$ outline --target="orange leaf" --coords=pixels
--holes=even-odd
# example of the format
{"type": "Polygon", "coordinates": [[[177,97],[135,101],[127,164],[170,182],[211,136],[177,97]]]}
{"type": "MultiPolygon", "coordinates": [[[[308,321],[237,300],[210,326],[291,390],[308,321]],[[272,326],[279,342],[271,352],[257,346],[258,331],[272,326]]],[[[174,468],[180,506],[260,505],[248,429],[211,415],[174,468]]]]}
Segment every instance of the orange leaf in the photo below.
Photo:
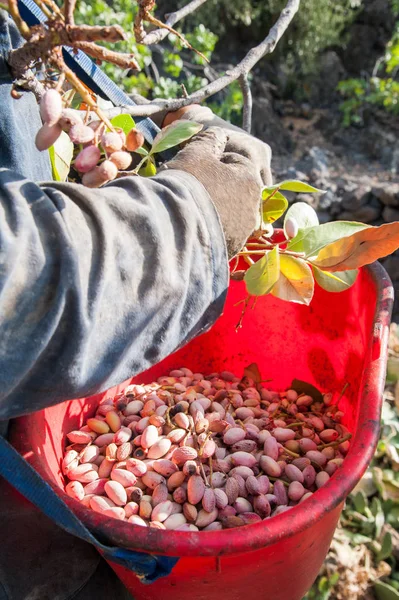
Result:
{"type": "Polygon", "coordinates": [[[373,262],[392,253],[399,248],[399,222],[389,223],[378,227],[370,227],[359,231],[349,236],[336,241],[330,244],[321,249],[316,259],[312,260],[312,264],[326,271],[343,271],[358,268],[373,262]]]}

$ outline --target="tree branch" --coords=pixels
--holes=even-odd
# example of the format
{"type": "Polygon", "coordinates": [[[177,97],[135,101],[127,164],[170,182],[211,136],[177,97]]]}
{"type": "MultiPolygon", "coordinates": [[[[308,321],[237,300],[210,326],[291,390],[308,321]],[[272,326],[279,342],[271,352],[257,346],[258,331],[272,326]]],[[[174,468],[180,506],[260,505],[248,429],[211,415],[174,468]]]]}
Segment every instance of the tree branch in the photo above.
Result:
{"type": "Polygon", "coordinates": [[[92,26],[82,25],[76,26],[72,25],[63,30],[59,30],[60,38],[54,45],[68,45],[68,39],[70,44],[77,42],[85,41],[92,42],[96,41],[111,42],[126,40],[126,36],[124,31],[121,26],[117,25],[109,26],[92,26]]]}
{"type": "Polygon", "coordinates": [[[140,67],[133,54],[125,54],[114,51],[90,42],[79,42],[74,44],[74,47],[83,51],[93,58],[97,60],[110,62],[124,69],[133,69],[140,70],[140,67]]]}
{"type": "Polygon", "coordinates": [[[243,96],[243,123],[242,128],[249,133],[251,133],[252,117],[252,105],[253,107],[252,95],[250,86],[247,75],[242,75],[239,79],[240,84],[243,96]]]}
{"type": "MultiPolygon", "coordinates": [[[[167,19],[165,25],[171,28],[179,21],[184,18],[189,14],[193,12],[208,0],[193,0],[189,3],[183,7],[179,10],[174,12],[167,15],[167,19]]],[[[169,33],[168,29],[162,28],[153,31],[145,35],[139,42],[145,45],[149,45],[156,44],[163,40],[169,33]]]]}
{"type": "Polygon", "coordinates": [[[64,14],[65,22],[68,25],[73,25],[74,23],[74,13],[76,2],[76,0],[65,0],[64,10],[64,14]]]}
{"type": "Polygon", "coordinates": [[[12,17],[21,34],[25,39],[29,39],[30,35],[30,29],[27,24],[20,15],[18,7],[17,0],[9,0],[7,4],[5,6],[12,17]]]}
{"type": "Polygon", "coordinates": [[[173,99],[158,99],[144,105],[136,106],[123,106],[108,110],[107,115],[111,118],[119,114],[130,114],[133,116],[149,116],[164,111],[175,111],[184,106],[195,103],[200,103],[207,98],[214,95],[241,77],[246,77],[255,65],[267,54],[272,53],[278,42],[287,29],[292,20],[299,8],[300,0],[288,0],[286,6],[281,13],[278,19],[265,39],[257,46],[251,49],[240,63],[220,77],[211,82],[199,90],[191,94],[187,98],[173,99]]]}

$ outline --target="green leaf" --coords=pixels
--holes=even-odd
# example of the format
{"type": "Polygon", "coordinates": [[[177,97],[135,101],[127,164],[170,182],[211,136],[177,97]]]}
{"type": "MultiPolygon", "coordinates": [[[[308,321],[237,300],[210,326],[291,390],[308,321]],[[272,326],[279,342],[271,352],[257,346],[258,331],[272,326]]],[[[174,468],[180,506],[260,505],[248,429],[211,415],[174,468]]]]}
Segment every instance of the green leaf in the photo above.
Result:
{"type": "Polygon", "coordinates": [[[284,225],[285,230],[285,223],[288,218],[294,219],[298,226],[298,229],[303,229],[319,225],[319,222],[317,214],[315,210],[305,202],[297,202],[290,207],[287,212],[285,216],[284,225]]]}
{"type": "Polygon", "coordinates": [[[388,470],[383,470],[378,467],[373,467],[373,476],[375,484],[383,499],[385,501],[391,500],[396,503],[399,502],[399,487],[398,482],[391,479],[390,474],[388,470]]]}
{"type": "Polygon", "coordinates": [[[123,132],[127,135],[134,127],[135,129],[135,123],[131,115],[127,114],[121,114],[111,119],[111,124],[116,127],[123,130],[123,132]]]}
{"type": "Polygon", "coordinates": [[[277,245],[272,250],[266,251],[264,256],[247,270],[244,279],[249,294],[258,296],[268,294],[276,283],[279,277],[280,271],[280,257],[277,245]]]}
{"type": "Polygon", "coordinates": [[[371,542],[372,538],[366,536],[359,533],[354,533],[346,529],[343,529],[343,533],[347,536],[354,545],[367,544],[371,542]]]}
{"type": "Polygon", "coordinates": [[[302,259],[283,254],[280,255],[280,276],[277,282],[271,292],[274,296],[287,301],[309,305],[313,297],[314,289],[314,281],[312,272],[309,266],[302,259]]]}
{"type": "Polygon", "coordinates": [[[285,181],[278,183],[266,189],[273,190],[278,188],[279,190],[296,192],[299,193],[325,193],[325,191],[316,188],[306,183],[302,182],[298,180],[285,180],[285,181]]]}
{"type": "Polygon", "coordinates": [[[286,200],[285,196],[278,191],[274,191],[274,189],[272,188],[263,188],[262,193],[262,199],[266,201],[273,193],[273,199],[286,200]]]}
{"type": "Polygon", "coordinates": [[[378,600],[399,600],[399,592],[392,587],[385,583],[381,581],[376,581],[374,584],[374,591],[378,600]]]}
{"type": "Polygon", "coordinates": [[[354,495],[352,499],[356,510],[360,513],[364,513],[365,510],[367,506],[367,500],[365,495],[361,490],[354,495]]]}
{"type": "Polygon", "coordinates": [[[387,513],[387,522],[394,527],[398,527],[399,517],[399,506],[393,506],[387,513]]]}
{"type": "Polygon", "coordinates": [[[375,519],[375,530],[376,528],[375,537],[379,538],[381,534],[382,528],[385,522],[385,517],[381,502],[375,495],[371,501],[371,506],[370,504],[371,511],[375,519]]]}
{"type": "Polygon", "coordinates": [[[155,175],[157,171],[154,163],[152,160],[148,160],[145,165],[139,172],[140,175],[146,177],[151,177],[155,175]]]}
{"type": "Polygon", "coordinates": [[[203,129],[203,125],[190,121],[176,121],[162,129],[157,135],[154,140],[150,153],[151,154],[162,152],[172,147],[176,146],[189,139],[203,129]]]}
{"type": "Polygon", "coordinates": [[[52,170],[53,178],[56,181],[66,181],[70,170],[70,167],[73,156],[74,146],[69,137],[63,130],[61,134],[54,144],[54,145],[49,148],[49,153],[52,170]]]}
{"type": "Polygon", "coordinates": [[[321,287],[329,292],[341,292],[350,288],[355,283],[358,273],[358,269],[354,270],[338,272],[337,273],[324,271],[312,265],[313,274],[316,281],[319,285],[321,287]]]}
{"type": "Polygon", "coordinates": [[[377,555],[376,558],[377,562],[384,560],[390,556],[392,552],[393,547],[392,542],[392,536],[390,532],[386,532],[383,538],[381,545],[381,549],[377,555]]]}
{"type": "Polygon", "coordinates": [[[316,387],[309,383],[298,379],[294,379],[291,384],[290,388],[296,391],[300,395],[302,394],[311,396],[315,402],[323,402],[323,396],[319,390],[316,387]]]}
{"type": "Polygon", "coordinates": [[[367,227],[354,233],[348,237],[340,239],[323,247],[318,254],[313,263],[324,270],[335,271],[340,271],[354,269],[371,263],[394,252],[399,246],[399,221],[382,225],[378,227],[367,227]]]}
{"type": "Polygon", "coordinates": [[[337,221],[307,228],[300,230],[295,238],[289,242],[287,247],[289,251],[300,252],[304,252],[307,257],[315,257],[321,249],[331,243],[351,235],[364,229],[369,228],[369,226],[362,223],[343,221],[337,221]]]}
{"type": "MultiPolygon", "coordinates": [[[[263,203],[263,221],[266,223],[273,223],[284,214],[288,206],[288,202],[285,197],[281,194],[281,198],[277,198],[275,193],[272,198],[266,199],[263,203]]],[[[262,193],[262,197],[264,197],[263,192],[262,193]]]]}
{"type": "Polygon", "coordinates": [[[142,156],[148,156],[149,154],[149,153],[143,146],[138,148],[134,151],[134,152],[142,156]]]}

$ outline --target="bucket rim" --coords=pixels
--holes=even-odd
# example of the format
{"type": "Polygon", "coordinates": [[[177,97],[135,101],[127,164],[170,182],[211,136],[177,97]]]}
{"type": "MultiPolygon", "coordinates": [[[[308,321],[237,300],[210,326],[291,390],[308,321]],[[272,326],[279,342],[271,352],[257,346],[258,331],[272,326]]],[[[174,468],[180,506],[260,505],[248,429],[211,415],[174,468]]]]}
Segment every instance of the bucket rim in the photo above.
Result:
{"type": "Polygon", "coordinates": [[[251,552],[277,543],[305,531],[318,522],[328,513],[340,506],[359,481],[372,459],[378,439],[386,371],[389,327],[393,305],[393,286],[387,273],[379,262],[363,268],[370,274],[376,290],[376,303],[371,334],[372,340],[369,347],[359,393],[362,399],[358,414],[358,426],[342,466],[325,485],[304,502],[277,516],[254,524],[232,529],[203,532],[189,532],[169,531],[140,527],[95,513],[67,495],[61,488],[51,481],[38,455],[34,454],[24,441],[24,434],[27,430],[30,415],[17,419],[10,436],[15,447],[42,476],[53,489],[98,538],[119,547],[154,554],[183,557],[194,556],[223,556],[251,552]]]}

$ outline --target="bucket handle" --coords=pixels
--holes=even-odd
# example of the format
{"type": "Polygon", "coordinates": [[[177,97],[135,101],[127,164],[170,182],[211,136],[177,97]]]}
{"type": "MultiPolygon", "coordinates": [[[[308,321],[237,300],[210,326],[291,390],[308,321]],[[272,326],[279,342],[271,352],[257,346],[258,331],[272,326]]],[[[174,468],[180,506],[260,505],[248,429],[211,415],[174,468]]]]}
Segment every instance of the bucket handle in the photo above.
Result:
{"type": "Polygon", "coordinates": [[[179,559],[175,557],[152,555],[106,545],[100,542],[85,526],[50,486],[16,450],[0,435],[0,475],[19,492],[54,522],[69,533],[95,546],[105,559],[118,564],[134,572],[140,579],[142,583],[151,583],[160,578],[169,575],[179,559]]]}

